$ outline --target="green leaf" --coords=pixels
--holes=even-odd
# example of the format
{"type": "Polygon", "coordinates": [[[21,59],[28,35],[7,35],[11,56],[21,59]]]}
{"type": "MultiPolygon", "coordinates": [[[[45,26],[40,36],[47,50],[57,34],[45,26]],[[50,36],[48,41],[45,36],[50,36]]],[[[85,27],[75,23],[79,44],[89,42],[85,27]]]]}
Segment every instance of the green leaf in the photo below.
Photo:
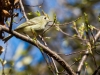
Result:
{"type": "Polygon", "coordinates": [[[10,28],[10,22],[8,21],[6,21],[6,23],[10,28]]]}
{"type": "Polygon", "coordinates": [[[34,12],[30,12],[26,14],[29,15],[29,16],[34,14],[32,13],[34,12]]]}
{"type": "Polygon", "coordinates": [[[92,30],[96,28],[95,27],[91,25],[87,26],[92,30]]]}
{"type": "Polygon", "coordinates": [[[84,23],[83,22],[81,26],[79,26],[78,31],[81,37],[84,35],[85,27],[84,23]]]}
{"type": "Polygon", "coordinates": [[[53,17],[54,17],[54,23],[57,23],[57,17],[55,13],[53,17]]]}
{"type": "Polygon", "coordinates": [[[59,26],[56,26],[56,30],[60,31],[60,30],[59,26]]]}
{"type": "Polygon", "coordinates": [[[84,63],[87,68],[88,64],[88,63],[86,62],[84,63]]]}
{"type": "Polygon", "coordinates": [[[38,16],[41,16],[41,13],[38,11],[37,11],[34,13],[38,16]]]}

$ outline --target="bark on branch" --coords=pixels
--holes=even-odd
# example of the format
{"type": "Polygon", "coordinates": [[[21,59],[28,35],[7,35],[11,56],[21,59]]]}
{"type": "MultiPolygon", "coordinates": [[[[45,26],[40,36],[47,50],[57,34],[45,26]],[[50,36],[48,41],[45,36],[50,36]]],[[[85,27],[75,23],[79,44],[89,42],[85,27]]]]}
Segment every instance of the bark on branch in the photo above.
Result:
{"type": "Polygon", "coordinates": [[[11,34],[16,37],[29,43],[36,46],[37,47],[38,47],[42,48],[43,51],[50,56],[56,60],[66,71],[66,73],[67,71],[69,75],[76,75],[76,74],[73,70],[64,59],[63,59],[56,53],[52,50],[42,44],[38,41],[36,43],[27,37],[21,34],[16,32],[17,31],[10,31],[9,28],[5,27],[1,25],[0,26],[0,30],[11,34]],[[38,45],[39,46],[37,46],[37,45],[38,45]]]}

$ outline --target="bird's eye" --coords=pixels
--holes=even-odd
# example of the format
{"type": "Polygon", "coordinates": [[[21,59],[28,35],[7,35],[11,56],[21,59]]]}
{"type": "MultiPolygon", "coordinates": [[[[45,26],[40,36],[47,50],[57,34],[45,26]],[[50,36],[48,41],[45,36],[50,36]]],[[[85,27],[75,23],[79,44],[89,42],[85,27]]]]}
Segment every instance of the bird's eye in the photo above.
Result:
{"type": "Polygon", "coordinates": [[[43,18],[46,19],[46,17],[43,18]]]}

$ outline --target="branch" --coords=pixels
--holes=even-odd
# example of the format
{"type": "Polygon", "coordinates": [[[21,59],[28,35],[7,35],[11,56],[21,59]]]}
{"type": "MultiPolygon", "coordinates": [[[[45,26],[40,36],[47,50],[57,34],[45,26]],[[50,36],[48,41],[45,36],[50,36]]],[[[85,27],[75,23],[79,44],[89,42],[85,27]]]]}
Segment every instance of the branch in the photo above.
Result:
{"type": "MultiPolygon", "coordinates": [[[[88,56],[89,52],[89,50],[87,50],[83,56],[78,67],[77,71],[77,75],[80,75],[80,72],[85,61],[88,56]]],[[[95,36],[94,39],[95,37],[94,43],[96,43],[96,42],[100,36],[100,29],[95,36]]]]}
{"type": "Polygon", "coordinates": [[[78,75],[80,75],[80,70],[81,72],[82,66],[83,66],[86,59],[88,57],[89,51],[87,50],[82,58],[78,67],[77,74],[78,75]]]}
{"type": "Polygon", "coordinates": [[[0,30],[3,31],[4,31],[11,34],[16,37],[21,39],[31,44],[36,46],[37,47],[40,46],[38,47],[42,48],[43,51],[50,56],[56,60],[66,71],[66,73],[67,71],[69,75],[77,75],[75,73],[65,60],[64,60],[57,54],[52,50],[42,44],[37,40],[37,42],[32,41],[32,40],[25,36],[20,34],[20,33],[15,32],[17,31],[10,31],[8,28],[1,25],[0,26],[0,30]],[[38,46],[37,46],[37,45],[38,45],[38,46]]]}
{"type": "Polygon", "coordinates": [[[100,65],[94,72],[92,75],[97,75],[97,74],[100,69],[100,65]]]}
{"type": "Polygon", "coordinates": [[[95,36],[95,41],[93,42],[95,42],[99,39],[100,35],[100,29],[95,36]]]}
{"type": "Polygon", "coordinates": [[[25,12],[22,2],[22,0],[19,1],[23,14],[25,18],[26,20],[27,22],[28,20],[28,19],[25,12]]]}
{"type": "Polygon", "coordinates": [[[59,31],[65,35],[73,39],[74,38],[80,40],[84,42],[85,42],[87,41],[78,36],[77,37],[73,36],[72,36],[69,34],[65,32],[59,27],[59,31]]]}
{"type": "Polygon", "coordinates": [[[12,8],[11,13],[11,17],[10,28],[9,26],[11,32],[12,29],[13,23],[13,18],[14,6],[14,0],[12,0],[12,8]]]}

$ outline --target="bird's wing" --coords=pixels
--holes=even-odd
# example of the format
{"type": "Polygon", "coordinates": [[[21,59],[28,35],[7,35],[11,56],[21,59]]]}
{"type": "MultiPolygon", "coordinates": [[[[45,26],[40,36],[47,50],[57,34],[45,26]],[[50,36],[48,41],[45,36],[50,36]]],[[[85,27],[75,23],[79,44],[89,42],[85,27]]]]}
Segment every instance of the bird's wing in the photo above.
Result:
{"type": "Polygon", "coordinates": [[[38,23],[36,22],[31,19],[32,20],[26,21],[28,22],[23,23],[16,28],[15,30],[23,28],[28,26],[35,25],[38,23]]]}

